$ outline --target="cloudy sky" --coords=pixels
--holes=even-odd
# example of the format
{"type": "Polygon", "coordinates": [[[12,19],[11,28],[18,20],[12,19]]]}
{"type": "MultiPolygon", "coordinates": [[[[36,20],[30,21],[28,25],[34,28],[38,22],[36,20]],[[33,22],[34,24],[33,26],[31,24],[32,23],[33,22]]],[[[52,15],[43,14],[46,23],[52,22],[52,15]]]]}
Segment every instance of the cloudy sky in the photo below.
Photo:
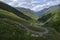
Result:
{"type": "Polygon", "coordinates": [[[21,7],[28,8],[34,11],[39,11],[45,8],[49,8],[48,7],[60,4],[60,0],[0,0],[1,1],[2,1],[12,6],[17,7],[21,7]]]}

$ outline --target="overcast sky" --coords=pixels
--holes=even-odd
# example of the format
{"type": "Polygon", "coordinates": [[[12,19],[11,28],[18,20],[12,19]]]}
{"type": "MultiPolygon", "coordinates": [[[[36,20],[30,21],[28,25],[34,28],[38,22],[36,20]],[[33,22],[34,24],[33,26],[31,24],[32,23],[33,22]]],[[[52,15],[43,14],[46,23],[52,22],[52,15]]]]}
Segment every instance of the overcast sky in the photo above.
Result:
{"type": "Polygon", "coordinates": [[[17,7],[21,7],[28,8],[34,11],[39,11],[45,8],[49,8],[48,7],[60,4],[60,0],[0,0],[1,1],[2,1],[12,6],[17,7]]]}

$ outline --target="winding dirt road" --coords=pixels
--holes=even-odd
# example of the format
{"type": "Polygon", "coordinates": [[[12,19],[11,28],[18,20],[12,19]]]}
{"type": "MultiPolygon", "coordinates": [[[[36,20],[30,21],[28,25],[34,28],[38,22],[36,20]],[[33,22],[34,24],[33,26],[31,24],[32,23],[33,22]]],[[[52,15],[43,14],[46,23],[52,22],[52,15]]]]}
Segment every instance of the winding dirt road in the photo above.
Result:
{"type": "Polygon", "coordinates": [[[12,22],[17,24],[23,27],[28,31],[32,33],[36,33],[40,35],[40,36],[44,36],[43,35],[48,33],[48,29],[44,27],[40,26],[37,26],[41,29],[44,29],[46,31],[42,32],[38,32],[30,29],[25,25],[24,25],[19,22],[15,21],[5,18],[3,18],[3,20],[12,22]]]}

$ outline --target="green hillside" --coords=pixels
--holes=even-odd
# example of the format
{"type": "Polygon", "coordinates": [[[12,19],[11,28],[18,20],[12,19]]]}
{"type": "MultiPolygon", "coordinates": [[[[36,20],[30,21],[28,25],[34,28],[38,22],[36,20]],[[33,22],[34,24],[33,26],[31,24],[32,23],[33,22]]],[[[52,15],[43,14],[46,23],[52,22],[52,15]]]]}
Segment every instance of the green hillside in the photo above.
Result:
{"type": "Polygon", "coordinates": [[[46,11],[44,15],[39,19],[37,20],[39,21],[45,24],[45,25],[53,28],[60,32],[60,6],[58,5],[53,7],[52,7],[47,11],[46,11]]]}
{"type": "Polygon", "coordinates": [[[24,19],[20,17],[19,17],[16,15],[10,12],[0,9],[0,17],[3,18],[9,18],[16,21],[21,21],[19,22],[24,23],[27,24],[25,23],[29,24],[28,21],[27,21],[24,19]]]}
{"type": "Polygon", "coordinates": [[[21,22],[20,23],[25,25],[29,27],[27,28],[29,28],[36,31],[37,30],[41,30],[33,27],[32,28],[29,22],[22,18],[21,18],[14,14],[5,10],[0,9],[0,40],[31,40],[29,39],[33,40],[31,38],[33,37],[31,35],[33,34],[28,31],[23,27],[19,25],[14,22],[11,21],[21,22]]]}
{"type": "MultiPolygon", "coordinates": [[[[29,22],[29,21],[25,20],[25,18],[22,18],[22,17],[17,16],[17,14],[15,14],[15,12],[14,13],[9,11],[10,9],[7,9],[6,8],[4,9],[4,8],[1,8],[1,7],[3,7],[3,6],[0,7],[0,40],[30,40],[30,38],[33,38],[31,37],[31,33],[23,27],[23,25],[32,30],[35,30],[35,31],[41,31],[39,28],[35,27],[30,24],[34,22],[29,22]],[[23,24],[23,25],[19,25],[20,23],[23,24]]],[[[3,4],[0,4],[0,5],[3,5],[3,4]]],[[[23,17],[24,15],[22,15],[23,17]]],[[[10,10],[13,11],[13,10],[10,10]]],[[[6,7],[4,6],[4,7],[6,7]]],[[[25,16],[26,17],[26,16],[25,16]]]]}
{"type": "Polygon", "coordinates": [[[0,9],[0,40],[23,40],[24,37],[23,37],[23,35],[29,36],[24,33],[27,33],[27,31],[24,28],[22,28],[22,26],[16,24],[17,24],[9,21],[9,20],[7,21],[5,19],[10,19],[11,20],[19,21],[21,22],[24,23],[24,22],[27,23],[27,22],[23,21],[24,19],[23,19],[15,15],[16,14],[10,13],[10,12],[0,9]],[[4,18],[6,18],[4,19],[4,18]],[[18,19],[18,20],[17,20],[18,19]]]}
{"type": "Polygon", "coordinates": [[[32,18],[33,19],[37,20],[39,17],[38,16],[34,14],[34,12],[29,9],[22,8],[20,7],[16,7],[16,9],[17,9],[24,14],[32,18]]]}
{"type": "MultiPolygon", "coordinates": [[[[34,20],[33,21],[29,21],[33,19],[30,19],[30,17],[23,14],[23,13],[21,14],[21,12],[15,9],[16,9],[8,5],[3,3],[4,4],[0,3],[0,40],[60,40],[60,33],[57,32],[54,28],[51,28],[52,26],[51,27],[48,27],[46,26],[46,28],[45,29],[47,28],[48,31],[49,32],[41,36],[40,36],[41,34],[40,35],[36,33],[39,33],[39,32],[42,33],[42,32],[45,32],[44,28],[45,26],[42,28],[42,25],[41,28],[39,28],[40,26],[38,26],[39,23],[38,23],[38,21],[37,21],[33,23],[34,20]],[[32,31],[32,30],[37,32],[30,32],[29,29],[32,31]],[[20,15],[18,15],[18,12],[20,15]],[[27,28],[29,28],[27,31],[27,28]],[[8,7],[9,9],[6,8],[8,7]],[[37,23],[36,25],[35,23],[37,23]],[[25,26],[27,27],[25,28],[25,26]],[[25,18],[28,17],[28,18],[25,18]],[[20,15],[22,15],[20,16],[20,15]],[[27,19],[28,19],[28,20],[27,19]]],[[[59,18],[57,16],[54,17],[54,20],[56,21],[56,18],[59,18]]],[[[48,24],[48,22],[46,22],[46,25],[48,24]]],[[[50,19],[51,17],[49,17],[50,19]]],[[[49,14],[49,13],[48,13],[49,14]]],[[[54,14],[55,15],[55,14],[54,14]]],[[[60,20],[60,19],[59,19],[60,20]]],[[[49,20],[50,21],[50,20],[49,20]]]]}
{"type": "Polygon", "coordinates": [[[46,21],[46,25],[47,25],[55,29],[59,32],[60,32],[60,8],[58,7],[59,8],[52,9],[47,12],[48,13],[54,14],[54,15],[50,17],[52,18],[50,18],[46,21]]]}
{"type": "Polygon", "coordinates": [[[24,18],[24,19],[28,20],[33,19],[31,18],[26,15],[25,15],[19,11],[12,7],[2,2],[0,2],[0,9],[6,10],[15,14],[20,17],[24,18]]]}
{"type": "Polygon", "coordinates": [[[47,22],[47,20],[48,20],[53,16],[54,18],[54,15],[59,13],[60,7],[59,5],[55,5],[57,6],[53,6],[48,9],[50,10],[45,11],[45,12],[38,20],[38,21],[43,22],[47,22]]]}
{"type": "Polygon", "coordinates": [[[26,37],[30,35],[27,35],[28,32],[23,28],[21,27],[23,26],[20,26],[12,22],[6,21],[1,18],[0,19],[0,40],[24,40],[25,39],[26,40],[26,37]]]}

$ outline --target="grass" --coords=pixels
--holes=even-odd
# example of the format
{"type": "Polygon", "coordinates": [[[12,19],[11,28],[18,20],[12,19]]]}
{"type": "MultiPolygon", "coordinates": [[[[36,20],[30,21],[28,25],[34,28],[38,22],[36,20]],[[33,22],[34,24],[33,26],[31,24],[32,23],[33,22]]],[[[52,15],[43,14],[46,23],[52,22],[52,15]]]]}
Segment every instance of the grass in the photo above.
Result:
{"type": "Polygon", "coordinates": [[[1,17],[0,20],[0,40],[34,40],[32,39],[37,40],[60,40],[60,36],[59,33],[56,32],[55,29],[51,28],[47,28],[50,30],[49,33],[41,37],[40,36],[36,37],[32,37],[31,35],[32,34],[28,32],[23,28],[21,27],[23,26],[20,26],[12,22],[6,21],[4,21],[1,17]]]}
{"type": "MultiPolygon", "coordinates": [[[[45,30],[39,28],[29,24],[31,24],[31,22],[27,21],[24,19],[19,17],[14,14],[7,11],[3,10],[0,9],[0,17],[4,18],[8,18],[15,21],[19,22],[27,26],[28,28],[33,30],[34,31],[40,32],[45,30]]],[[[34,21],[34,23],[35,23],[35,22],[34,21]]]]}
{"type": "Polygon", "coordinates": [[[10,12],[0,9],[0,17],[10,18],[11,19],[18,21],[29,24],[27,21],[21,18],[10,12]]]}
{"type": "Polygon", "coordinates": [[[37,20],[39,17],[38,16],[34,14],[34,12],[29,9],[21,8],[17,7],[16,9],[17,9],[24,14],[30,17],[35,20],[37,20]]]}
{"type": "Polygon", "coordinates": [[[10,12],[15,14],[20,17],[26,19],[24,20],[29,20],[33,18],[28,17],[30,16],[25,15],[18,10],[13,7],[8,5],[8,4],[5,3],[0,1],[0,9],[2,9],[10,12]]]}
{"type": "MultiPolygon", "coordinates": [[[[45,31],[38,28],[37,26],[36,27],[34,23],[38,23],[33,20],[31,20],[31,22],[28,21],[29,21],[17,16],[17,15],[11,12],[9,12],[5,10],[0,9],[0,40],[60,40],[60,33],[57,32],[55,28],[59,29],[58,28],[60,29],[59,27],[60,27],[59,23],[60,24],[60,19],[59,19],[60,17],[59,16],[57,16],[56,15],[52,17],[54,19],[51,21],[51,19],[48,22],[52,22],[55,21],[58,25],[56,25],[54,23],[50,24],[48,23],[50,25],[46,27],[48,28],[49,31],[49,33],[42,36],[41,38],[39,35],[38,37],[33,37],[33,36],[31,36],[33,34],[27,31],[26,29],[24,29],[23,27],[17,24],[15,24],[15,23],[11,22],[8,20],[8,21],[3,20],[3,18],[5,18],[12,20],[22,23],[22,24],[26,25],[28,28],[32,30],[37,31],[37,32],[45,31]],[[31,25],[31,23],[34,24],[34,25],[31,25]],[[32,21],[34,21],[34,23],[32,21]],[[54,26],[52,26],[54,24],[54,26]],[[58,20],[59,20],[59,21],[58,20]],[[51,26],[50,26],[51,25],[51,26]],[[57,27],[58,26],[58,27],[57,27]]],[[[60,13],[59,11],[58,13],[60,13]]],[[[55,12],[54,12],[55,13],[55,12]]]]}
{"type": "Polygon", "coordinates": [[[6,21],[5,21],[0,18],[0,40],[24,40],[25,39],[26,40],[26,37],[30,35],[27,35],[27,31],[23,28],[21,28],[23,27],[12,22],[6,21]]]}
{"type": "Polygon", "coordinates": [[[45,23],[46,26],[54,28],[57,32],[60,32],[60,10],[59,12],[60,8],[55,8],[57,9],[51,9],[46,12],[47,14],[50,13],[54,14],[53,17],[52,15],[50,19],[49,17],[49,21],[48,19],[45,23]]]}

